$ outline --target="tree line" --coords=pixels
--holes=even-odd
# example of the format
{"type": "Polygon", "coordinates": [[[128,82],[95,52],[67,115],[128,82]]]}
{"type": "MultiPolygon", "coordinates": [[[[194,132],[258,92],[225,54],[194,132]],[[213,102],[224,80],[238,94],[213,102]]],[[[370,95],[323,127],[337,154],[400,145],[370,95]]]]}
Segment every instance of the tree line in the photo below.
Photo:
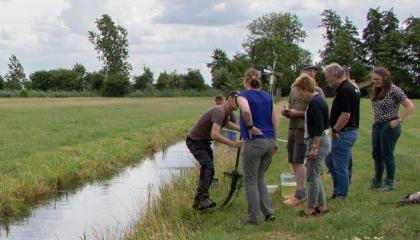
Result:
{"type": "MultiPolygon", "coordinates": [[[[321,61],[315,64],[321,69],[316,76],[318,82],[326,91],[327,95],[333,95],[333,89],[327,87],[321,67],[333,62],[347,66],[350,70],[352,78],[363,87],[369,86],[370,72],[375,66],[383,66],[390,69],[394,83],[400,86],[411,98],[420,97],[420,18],[411,16],[401,23],[392,9],[384,11],[379,8],[370,8],[367,14],[367,24],[359,35],[359,31],[348,17],[342,17],[333,10],[329,9],[323,11],[321,15],[322,21],[320,27],[324,30],[323,37],[326,43],[320,51],[321,61]]],[[[265,76],[265,87],[269,82],[269,75],[273,72],[277,79],[274,87],[286,95],[290,89],[290,85],[299,74],[303,66],[312,62],[311,54],[298,45],[306,38],[306,33],[302,28],[302,24],[296,15],[288,13],[269,13],[251,22],[247,27],[249,32],[243,44],[245,54],[237,54],[230,60],[224,51],[218,48],[214,49],[211,62],[207,65],[211,70],[213,87],[227,90],[233,87],[241,86],[243,70],[251,66],[261,70],[271,70],[265,76]]],[[[364,89],[365,95],[368,89],[364,89]]]]}
{"type": "MultiPolygon", "coordinates": [[[[412,98],[420,97],[420,61],[420,18],[411,16],[401,23],[392,10],[370,9],[367,14],[367,25],[360,32],[348,17],[342,17],[330,9],[324,10],[321,15],[322,20],[320,26],[324,31],[323,36],[325,44],[319,52],[321,60],[316,65],[320,67],[333,62],[348,66],[354,79],[361,84],[368,82],[370,70],[376,66],[384,66],[390,70],[394,81],[412,98]]],[[[151,69],[145,65],[141,76],[131,76],[132,67],[128,60],[129,56],[128,45],[128,33],[125,28],[116,24],[108,14],[96,20],[97,32],[89,31],[88,38],[97,52],[99,61],[102,62],[102,70],[88,73],[82,64],[76,63],[72,69],[59,69],[36,71],[27,79],[22,65],[14,54],[10,57],[8,66],[9,70],[4,77],[0,76],[0,89],[19,89],[23,88],[46,91],[92,91],[105,96],[125,96],[131,91],[144,91],[148,89],[160,90],[171,89],[187,89],[204,90],[208,88],[200,71],[196,69],[188,69],[187,73],[169,72],[164,71],[155,79],[151,69]]],[[[247,26],[248,33],[242,44],[243,50],[230,58],[222,48],[213,49],[211,60],[207,65],[211,73],[212,88],[224,91],[242,88],[243,74],[247,68],[252,67],[262,70],[264,86],[269,87],[271,75],[276,77],[272,87],[282,94],[287,94],[291,84],[298,75],[303,66],[313,62],[310,52],[300,46],[307,36],[299,19],[294,13],[268,13],[254,20],[247,26]]],[[[325,89],[327,94],[332,94],[332,89],[327,89],[322,70],[317,75],[317,82],[325,89]]]]}

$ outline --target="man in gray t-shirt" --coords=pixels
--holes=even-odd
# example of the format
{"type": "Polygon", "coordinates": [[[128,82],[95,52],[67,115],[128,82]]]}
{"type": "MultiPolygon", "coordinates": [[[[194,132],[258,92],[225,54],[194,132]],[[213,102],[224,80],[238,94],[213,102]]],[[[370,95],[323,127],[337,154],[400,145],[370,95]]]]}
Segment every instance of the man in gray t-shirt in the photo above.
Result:
{"type": "Polygon", "coordinates": [[[236,91],[232,91],[227,94],[226,101],[224,104],[212,107],[207,112],[202,115],[196,124],[189,133],[186,139],[186,144],[188,148],[200,165],[200,174],[199,181],[194,201],[193,208],[197,210],[202,210],[216,206],[216,203],[209,198],[209,188],[212,182],[214,175],[213,152],[210,146],[212,140],[238,148],[242,145],[242,140],[233,141],[225,137],[221,134],[221,129],[225,127],[239,132],[239,126],[229,121],[229,113],[238,109],[236,98],[240,92],[236,91]]]}

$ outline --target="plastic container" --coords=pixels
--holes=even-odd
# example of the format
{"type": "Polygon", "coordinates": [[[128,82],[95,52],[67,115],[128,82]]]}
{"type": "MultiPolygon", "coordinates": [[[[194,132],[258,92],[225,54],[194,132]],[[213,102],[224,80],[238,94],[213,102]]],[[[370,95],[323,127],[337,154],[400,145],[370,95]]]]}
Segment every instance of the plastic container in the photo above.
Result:
{"type": "Polygon", "coordinates": [[[267,185],[267,189],[269,193],[275,193],[277,191],[278,187],[278,185],[267,185]]]}
{"type": "Polygon", "coordinates": [[[283,197],[284,198],[286,198],[293,194],[294,194],[296,187],[296,181],[295,176],[293,173],[287,172],[285,173],[281,173],[280,180],[280,190],[283,197]]]}

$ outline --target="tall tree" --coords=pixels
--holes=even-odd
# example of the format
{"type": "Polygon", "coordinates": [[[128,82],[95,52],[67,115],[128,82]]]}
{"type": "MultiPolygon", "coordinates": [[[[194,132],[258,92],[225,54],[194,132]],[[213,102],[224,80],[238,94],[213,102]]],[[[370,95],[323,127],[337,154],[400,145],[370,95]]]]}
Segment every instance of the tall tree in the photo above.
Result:
{"type": "Polygon", "coordinates": [[[377,65],[377,58],[376,60],[377,55],[380,51],[379,47],[382,42],[382,37],[384,33],[383,18],[383,14],[379,8],[374,9],[370,8],[367,14],[367,26],[363,30],[363,35],[362,37],[364,41],[364,48],[367,58],[367,64],[371,67],[377,65]]]}
{"type": "MultiPolygon", "coordinates": [[[[323,17],[321,21],[322,23],[319,27],[325,28],[325,32],[323,35],[323,37],[326,43],[322,52],[321,50],[321,58],[323,59],[327,58],[328,60],[328,56],[332,48],[334,47],[336,39],[343,28],[342,23],[341,17],[334,11],[330,9],[327,9],[322,12],[321,16],[323,17]]],[[[324,61],[324,64],[328,63],[324,61]]]]}
{"type": "Polygon", "coordinates": [[[407,58],[406,63],[407,69],[413,81],[414,88],[413,86],[412,90],[416,89],[416,96],[419,97],[420,95],[420,18],[411,16],[404,21],[405,27],[403,32],[404,36],[404,46],[407,58]]]}
{"type": "Polygon", "coordinates": [[[153,83],[153,73],[149,67],[144,66],[143,70],[144,70],[143,74],[134,78],[135,82],[134,87],[136,89],[143,90],[149,85],[151,86],[153,83]]]}
{"type": "Polygon", "coordinates": [[[202,75],[198,69],[188,69],[188,71],[186,75],[184,77],[183,88],[186,89],[192,89],[203,90],[205,87],[204,79],[202,75]]]}
{"type": "Polygon", "coordinates": [[[89,40],[94,46],[99,56],[98,55],[99,60],[103,61],[103,69],[106,74],[115,74],[123,76],[128,79],[132,68],[131,64],[128,61],[129,56],[128,41],[128,33],[126,29],[121,26],[115,24],[109,15],[105,14],[100,18],[95,21],[99,33],[89,31],[89,40]]]}
{"type": "Polygon", "coordinates": [[[351,43],[350,37],[348,32],[344,29],[339,32],[339,33],[334,40],[334,44],[332,48],[330,49],[328,54],[323,58],[324,63],[329,64],[327,63],[337,62],[341,64],[349,66],[353,63],[356,57],[356,54],[351,43]]]}
{"type": "Polygon", "coordinates": [[[207,63],[207,67],[211,69],[210,70],[211,75],[213,75],[215,71],[221,67],[227,67],[225,66],[229,63],[229,59],[225,51],[219,48],[217,48],[213,50],[212,61],[213,62],[207,63]]]}
{"type": "MultiPolygon", "coordinates": [[[[278,88],[282,84],[288,86],[291,81],[296,77],[297,69],[290,66],[295,66],[302,65],[301,53],[303,52],[299,45],[303,41],[306,36],[305,32],[302,28],[302,24],[296,15],[289,13],[269,13],[253,21],[247,26],[249,31],[243,46],[248,54],[252,65],[260,70],[267,69],[271,69],[275,58],[277,60],[276,71],[283,74],[281,80],[276,82],[278,88]]],[[[267,88],[267,81],[265,77],[264,84],[267,88]]]]}
{"type": "Polygon", "coordinates": [[[88,88],[88,84],[85,79],[86,73],[87,72],[85,66],[80,63],[76,63],[73,67],[72,69],[76,74],[77,72],[77,78],[75,81],[75,90],[81,91],[89,89],[88,88]]]}
{"type": "Polygon", "coordinates": [[[155,85],[157,89],[162,90],[162,89],[166,89],[170,88],[171,84],[171,75],[165,71],[164,71],[160,73],[157,79],[156,85],[155,85]]]}
{"type": "Polygon", "coordinates": [[[0,74],[0,89],[4,89],[4,80],[2,76],[0,74]]]}
{"type": "Polygon", "coordinates": [[[8,73],[5,76],[6,84],[6,88],[11,89],[21,89],[22,87],[26,82],[26,76],[24,72],[24,69],[22,65],[14,54],[13,53],[9,59],[8,69],[8,73]]]}

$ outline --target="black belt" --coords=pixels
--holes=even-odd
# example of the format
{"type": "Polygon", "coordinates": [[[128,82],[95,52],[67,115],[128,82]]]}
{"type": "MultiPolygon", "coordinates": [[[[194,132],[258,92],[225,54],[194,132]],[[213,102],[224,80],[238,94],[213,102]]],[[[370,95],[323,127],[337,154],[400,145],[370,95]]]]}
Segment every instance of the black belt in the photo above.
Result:
{"type": "Polygon", "coordinates": [[[342,129],[341,128],[340,132],[343,132],[356,130],[359,128],[357,127],[346,127],[342,129]]]}

